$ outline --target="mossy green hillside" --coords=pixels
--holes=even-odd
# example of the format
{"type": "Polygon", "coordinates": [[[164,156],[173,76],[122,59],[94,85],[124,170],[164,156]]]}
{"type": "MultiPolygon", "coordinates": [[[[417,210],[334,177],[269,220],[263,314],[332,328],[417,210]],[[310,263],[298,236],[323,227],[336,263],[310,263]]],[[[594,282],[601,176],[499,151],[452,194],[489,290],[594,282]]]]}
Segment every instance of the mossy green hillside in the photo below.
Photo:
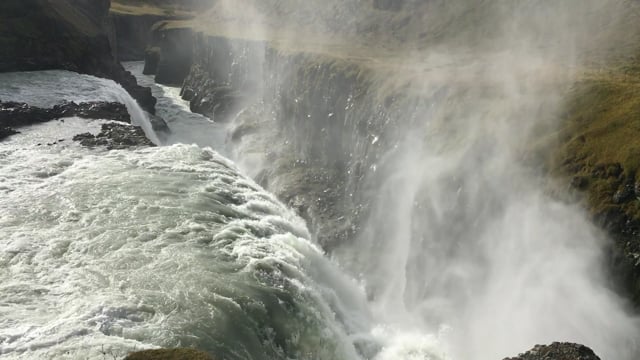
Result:
{"type": "MultiPolygon", "coordinates": [[[[578,194],[582,194],[586,207],[598,223],[608,231],[616,241],[618,248],[637,268],[640,251],[640,177],[640,67],[637,59],[624,66],[619,66],[602,71],[587,73],[573,88],[567,98],[567,110],[565,114],[564,125],[557,135],[558,145],[552,157],[551,171],[565,179],[578,194]]],[[[636,295],[640,300],[640,291],[632,290],[636,295]]]]}

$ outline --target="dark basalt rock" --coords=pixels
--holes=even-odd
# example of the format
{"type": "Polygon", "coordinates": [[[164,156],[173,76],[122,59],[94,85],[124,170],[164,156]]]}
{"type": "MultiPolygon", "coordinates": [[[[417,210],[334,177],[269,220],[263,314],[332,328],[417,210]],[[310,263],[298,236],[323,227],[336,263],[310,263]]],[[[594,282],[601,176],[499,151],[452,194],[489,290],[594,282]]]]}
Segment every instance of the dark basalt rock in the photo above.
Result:
{"type": "Polygon", "coordinates": [[[0,126],[0,140],[2,140],[12,135],[17,134],[20,132],[10,127],[0,126]]]}
{"type": "Polygon", "coordinates": [[[158,69],[158,65],[160,61],[160,55],[161,51],[159,47],[150,47],[145,50],[145,55],[144,59],[145,61],[145,65],[143,71],[143,75],[155,75],[158,69]]]}
{"type": "Polygon", "coordinates": [[[190,109],[192,112],[199,113],[211,118],[217,122],[224,122],[230,119],[237,111],[244,98],[240,91],[230,86],[221,84],[211,79],[209,74],[204,71],[200,66],[196,65],[191,68],[189,76],[185,80],[184,85],[181,91],[182,98],[190,102],[190,109]]]}
{"type": "Polygon", "coordinates": [[[150,89],[139,86],[134,76],[123,68],[113,57],[109,36],[112,32],[108,17],[110,5],[110,0],[71,0],[33,1],[0,1],[0,49],[0,72],[45,70],[54,69],[68,70],[114,80],[132,95],[144,109],[154,114],[156,100],[152,95],[150,89]]]}
{"type": "Polygon", "coordinates": [[[157,132],[170,132],[170,130],[167,124],[164,120],[164,119],[158,116],[152,114],[148,114],[148,118],[153,130],[157,132]]]}
{"type": "Polygon", "coordinates": [[[73,116],[90,119],[106,119],[129,123],[132,121],[125,105],[117,102],[101,102],[90,102],[77,104],[73,102],[67,102],[53,107],[52,112],[59,117],[69,117],[73,116]]]}
{"type": "Polygon", "coordinates": [[[125,105],[113,102],[101,102],[90,102],[77,104],[73,102],[64,102],[49,109],[31,106],[25,103],[15,102],[0,102],[0,127],[18,127],[32,124],[45,122],[66,117],[79,117],[89,119],[99,119],[112,120],[129,123],[131,122],[130,116],[125,105]]]}
{"type": "Polygon", "coordinates": [[[85,133],[74,136],[73,140],[78,142],[82,145],[88,147],[93,147],[104,146],[109,150],[120,149],[124,149],[132,147],[151,147],[156,146],[146,136],[144,132],[141,128],[136,126],[118,123],[108,123],[102,125],[101,131],[97,136],[90,133],[85,133]]]}
{"type": "MultiPolygon", "coordinates": [[[[193,31],[188,28],[165,29],[163,22],[154,26],[153,33],[153,45],[160,49],[158,56],[155,74],[155,79],[157,83],[171,85],[181,85],[189,73],[193,62],[193,31]]],[[[146,63],[150,68],[155,59],[150,58],[151,63],[146,63]]]]}
{"type": "Polygon", "coordinates": [[[516,357],[503,359],[506,360],[600,360],[600,358],[589,348],[583,345],[571,343],[562,343],[556,342],[550,345],[537,345],[531,350],[516,357]]]}

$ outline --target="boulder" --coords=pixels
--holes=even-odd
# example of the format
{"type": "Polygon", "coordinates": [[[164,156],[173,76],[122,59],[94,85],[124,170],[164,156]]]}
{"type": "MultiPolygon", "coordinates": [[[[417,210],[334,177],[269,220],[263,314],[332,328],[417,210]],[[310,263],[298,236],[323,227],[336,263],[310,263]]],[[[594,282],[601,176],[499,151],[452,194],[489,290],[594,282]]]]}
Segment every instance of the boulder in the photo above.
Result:
{"type": "Polygon", "coordinates": [[[146,136],[143,130],[139,127],[131,125],[118,123],[107,123],[102,125],[101,131],[97,136],[90,133],[85,133],[74,136],[73,140],[78,142],[84,146],[93,148],[94,147],[103,146],[110,150],[124,149],[134,147],[151,147],[156,146],[146,136]]]}
{"type": "Polygon", "coordinates": [[[589,348],[583,345],[572,343],[565,343],[555,342],[550,345],[537,345],[531,350],[523,354],[521,354],[516,357],[507,358],[503,360],[600,360],[600,358],[589,348]]]}

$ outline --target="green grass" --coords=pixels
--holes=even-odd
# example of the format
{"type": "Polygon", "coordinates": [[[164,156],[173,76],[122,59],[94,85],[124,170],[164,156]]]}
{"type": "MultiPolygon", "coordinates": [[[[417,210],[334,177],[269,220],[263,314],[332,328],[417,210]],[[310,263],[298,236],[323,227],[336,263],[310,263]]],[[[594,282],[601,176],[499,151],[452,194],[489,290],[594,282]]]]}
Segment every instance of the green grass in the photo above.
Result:
{"type": "Polygon", "coordinates": [[[565,125],[559,135],[559,146],[553,158],[552,169],[561,176],[572,177],[575,184],[585,192],[589,208],[594,215],[604,213],[616,206],[632,219],[640,219],[640,209],[637,201],[616,203],[613,198],[615,193],[627,184],[634,184],[640,177],[640,69],[635,63],[631,65],[593,74],[589,74],[574,86],[568,98],[565,125]]]}

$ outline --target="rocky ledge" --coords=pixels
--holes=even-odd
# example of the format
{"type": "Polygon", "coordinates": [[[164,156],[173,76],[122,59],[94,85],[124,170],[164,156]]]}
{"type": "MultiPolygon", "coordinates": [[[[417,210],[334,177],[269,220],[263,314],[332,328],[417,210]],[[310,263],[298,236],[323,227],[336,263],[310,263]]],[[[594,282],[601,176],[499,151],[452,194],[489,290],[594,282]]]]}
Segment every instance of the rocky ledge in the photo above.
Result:
{"type": "Polygon", "coordinates": [[[108,150],[115,150],[133,147],[147,146],[151,147],[156,146],[146,136],[143,130],[139,127],[131,125],[119,123],[107,123],[102,125],[101,131],[97,136],[90,133],[85,133],[74,136],[73,140],[79,142],[82,146],[91,147],[104,146],[108,150]]]}
{"type": "Polygon", "coordinates": [[[214,360],[206,353],[191,349],[160,349],[158,350],[148,350],[129,354],[124,360],[214,360]]]}
{"type": "Polygon", "coordinates": [[[571,343],[562,343],[556,342],[550,345],[537,345],[531,350],[516,357],[503,359],[506,360],[600,360],[600,358],[589,348],[583,345],[571,343]]]}
{"type": "Polygon", "coordinates": [[[130,123],[131,119],[129,114],[125,105],[114,102],[106,102],[102,101],[81,103],[68,102],[64,102],[51,108],[41,108],[18,102],[0,102],[0,141],[8,136],[19,133],[15,128],[67,117],[79,117],[89,119],[102,119],[130,123]]]}

